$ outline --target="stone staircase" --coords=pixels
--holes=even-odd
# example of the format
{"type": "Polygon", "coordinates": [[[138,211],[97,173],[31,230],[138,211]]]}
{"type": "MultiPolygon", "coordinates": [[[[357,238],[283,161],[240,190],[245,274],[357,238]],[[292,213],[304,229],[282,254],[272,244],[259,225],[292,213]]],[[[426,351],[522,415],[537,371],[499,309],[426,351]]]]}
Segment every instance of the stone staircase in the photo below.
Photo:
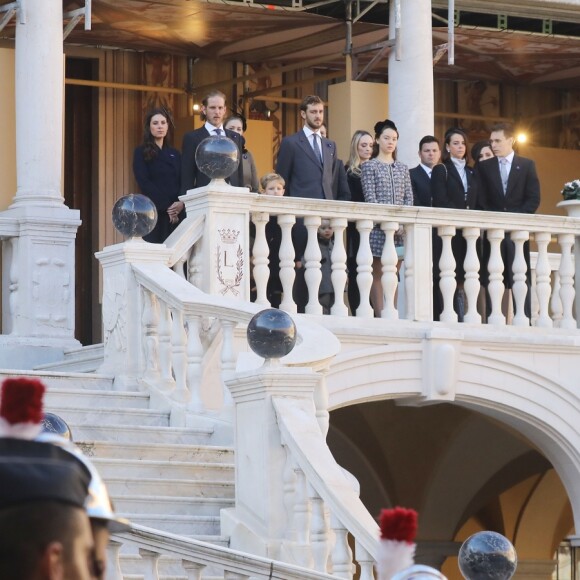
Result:
{"type": "MultiPolygon", "coordinates": [[[[38,370],[31,372],[0,370],[0,381],[9,376],[25,375],[40,378],[47,387],[45,402],[46,409],[59,415],[69,424],[75,442],[92,461],[106,483],[117,513],[140,525],[226,546],[228,539],[220,536],[220,509],[234,506],[234,469],[233,448],[212,445],[212,428],[175,428],[169,426],[169,413],[149,408],[149,394],[140,392],[113,390],[113,378],[105,375],[50,370],[38,370]]],[[[128,567],[126,578],[131,578],[131,560],[134,556],[128,554],[122,563],[123,568],[128,567]]]]}

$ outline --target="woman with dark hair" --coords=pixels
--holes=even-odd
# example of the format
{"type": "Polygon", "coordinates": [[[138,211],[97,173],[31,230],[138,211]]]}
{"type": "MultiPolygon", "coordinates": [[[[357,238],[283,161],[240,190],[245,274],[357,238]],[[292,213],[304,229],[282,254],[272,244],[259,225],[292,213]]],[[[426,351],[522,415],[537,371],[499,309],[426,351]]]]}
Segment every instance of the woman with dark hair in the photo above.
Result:
{"type": "MultiPolygon", "coordinates": [[[[370,159],[373,151],[374,139],[369,132],[362,130],[356,130],[351,139],[349,158],[346,167],[346,172],[348,184],[351,194],[351,201],[364,202],[361,178],[362,172],[362,164],[370,159]]],[[[360,303],[360,296],[357,281],[357,264],[356,257],[359,249],[360,237],[354,222],[349,222],[347,228],[347,263],[348,285],[348,297],[349,305],[352,315],[356,316],[356,311],[360,303]]]]}
{"type": "Polygon", "coordinates": [[[151,199],[157,208],[158,218],[155,228],[148,235],[144,236],[144,240],[153,243],[163,243],[173,231],[184,216],[184,203],[178,199],[180,193],[181,155],[177,150],[169,146],[167,135],[171,121],[168,111],[162,108],[157,108],[148,112],[145,118],[143,143],[134,150],[133,167],[134,175],[142,193],[151,199]]]}
{"type": "Polygon", "coordinates": [[[256,165],[252,153],[246,148],[243,136],[247,129],[247,124],[245,118],[240,115],[233,115],[228,117],[224,123],[224,128],[238,133],[242,138],[242,157],[241,161],[243,170],[243,186],[248,187],[252,192],[260,192],[260,187],[256,165]]]}
{"type": "MultiPolygon", "coordinates": [[[[361,180],[365,202],[395,205],[413,205],[413,194],[409,171],[406,165],[396,160],[396,149],[399,136],[398,130],[393,122],[387,119],[375,125],[375,141],[372,159],[362,164],[361,180]]],[[[380,317],[383,309],[384,295],[381,281],[382,273],[381,257],[385,240],[385,234],[377,223],[371,232],[370,237],[370,243],[373,256],[373,280],[371,288],[371,300],[376,317],[380,317]]],[[[400,229],[395,235],[395,244],[399,258],[397,266],[397,272],[402,262],[403,250],[403,233],[400,229]]]]}
{"type": "MultiPolygon", "coordinates": [[[[468,142],[466,133],[461,128],[450,128],[445,135],[443,155],[441,164],[434,166],[431,178],[431,183],[433,206],[460,209],[476,209],[476,194],[474,173],[472,167],[467,164],[468,152],[467,154],[468,142]]],[[[452,249],[456,264],[456,274],[457,290],[454,301],[454,305],[460,322],[462,321],[465,307],[465,299],[463,291],[463,285],[465,278],[464,263],[467,249],[467,245],[460,229],[452,239],[452,249]]],[[[441,255],[441,246],[434,247],[433,258],[437,263],[434,272],[438,272],[438,265],[441,255]]],[[[437,285],[439,280],[434,281],[437,285]]]]}
{"type": "Polygon", "coordinates": [[[483,140],[475,143],[471,149],[471,157],[473,161],[475,170],[479,162],[494,157],[494,154],[491,148],[491,144],[489,140],[483,140]]]}

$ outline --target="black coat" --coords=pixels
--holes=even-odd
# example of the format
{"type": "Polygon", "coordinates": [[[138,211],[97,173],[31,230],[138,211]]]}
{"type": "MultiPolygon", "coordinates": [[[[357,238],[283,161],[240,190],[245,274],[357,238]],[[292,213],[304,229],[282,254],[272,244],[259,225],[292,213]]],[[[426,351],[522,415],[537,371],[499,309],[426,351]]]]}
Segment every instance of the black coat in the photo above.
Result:
{"type": "MultiPolygon", "coordinates": [[[[210,134],[204,126],[200,128],[185,134],[183,139],[182,150],[181,194],[185,195],[188,190],[205,186],[209,184],[211,180],[207,175],[200,171],[195,160],[195,153],[199,145],[205,138],[210,137],[210,134]]],[[[234,141],[238,145],[240,162],[237,169],[226,181],[234,186],[242,187],[244,185],[242,160],[243,150],[243,139],[238,133],[225,129],[225,135],[234,141]]]]}
{"type": "Polygon", "coordinates": [[[431,179],[420,164],[416,167],[409,169],[414,198],[414,206],[425,206],[429,207],[432,206],[431,187],[431,179]]]}
{"type": "Polygon", "coordinates": [[[170,224],[167,210],[173,203],[177,201],[180,194],[181,156],[179,152],[171,147],[157,148],[158,155],[149,161],[145,161],[143,154],[144,148],[142,144],[134,150],[133,169],[135,178],[142,193],[151,199],[157,208],[158,216],[157,224],[151,233],[143,237],[147,241],[153,243],[163,243],[178,224],[170,224]]]}

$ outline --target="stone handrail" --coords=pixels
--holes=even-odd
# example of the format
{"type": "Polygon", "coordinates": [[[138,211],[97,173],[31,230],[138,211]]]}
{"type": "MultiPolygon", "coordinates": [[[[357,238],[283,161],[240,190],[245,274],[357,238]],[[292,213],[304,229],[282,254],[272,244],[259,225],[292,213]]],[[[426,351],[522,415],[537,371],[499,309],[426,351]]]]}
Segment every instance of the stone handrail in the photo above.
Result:
{"type": "MultiPolygon", "coordinates": [[[[292,469],[303,474],[308,485],[314,492],[311,496],[310,501],[320,500],[330,511],[332,521],[337,523],[334,530],[338,552],[349,553],[348,545],[345,534],[338,531],[346,531],[353,536],[355,543],[354,559],[361,565],[361,578],[373,579],[372,567],[377,558],[378,550],[379,527],[360,499],[357,490],[353,489],[353,482],[336,462],[323,436],[316,418],[303,406],[288,398],[274,397],[272,402],[276,411],[283,445],[287,447],[287,461],[292,462],[292,469]]],[[[311,540],[313,545],[328,533],[322,521],[322,525],[316,537],[311,540]]],[[[347,572],[350,562],[342,562],[342,570],[347,572]]],[[[338,561],[333,553],[332,563],[335,567],[338,561]]],[[[323,554],[332,550],[322,547],[323,554]]]]}
{"type": "MultiPolygon", "coordinates": [[[[209,295],[195,287],[169,267],[172,250],[139,241],[131,241],[107,248],[97,255],[104,265],[103,319],[105,328],[104,363],[100,370],[114,375],[116,383],[146,388],[155,393],[155,407],[172,411],[172,426],[184,425],[187,421],[180,409],[194,413],[204,411],[205,407],[201,392],[205,369],[204,358],[210,344],[221,339],[221,356],[218,362],[222,376],[235,370],[238,354],[234,339],[234,329],[239,325],[245,325],[263,306],[216,295],[209,295]]],[[[296,321],[299,340],[296,348],[284,361],[297,366],[323,364],[337,354],[340,348],[338,339],[330,332],[311,321],[304,319],[296,321]]],[[[222,386],[223,407],[231,406],[231,398],[227,389],[222,386]]]]}
{"type": "Polygon", "coordinates": [[[122,554],[137,550],[140,557],[133,566],[137,569],[131,571],[152,580],[160,579],[158,558],[164,556],[180,561],[181,574],[200,580],[205,577],[204,569],[208,570],[210,576],[215,577],[215,570],[222,572],[225,579],[242,579],[250,578],[288,580],[336,580],[336,576],[305,569],[291,564],[238,551],[212,544],[140,526],[134,525],[130,531],[113,535],[109,551],[107,580],[122,580],[122,554]]]}

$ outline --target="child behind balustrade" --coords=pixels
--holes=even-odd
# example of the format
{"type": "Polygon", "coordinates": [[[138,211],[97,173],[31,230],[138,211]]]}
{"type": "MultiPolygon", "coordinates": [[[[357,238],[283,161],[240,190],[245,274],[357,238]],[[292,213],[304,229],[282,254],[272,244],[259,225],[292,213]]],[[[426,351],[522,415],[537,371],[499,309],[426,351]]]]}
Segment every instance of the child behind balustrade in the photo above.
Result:
{"type": "MultiPolygon", "coordinates": [[[[277,216],[274,215],[270,217],[265,229],[269,252],[268,257],[270,274],[267,286],[267,298],[273,308],[279,308],[282,298],[282,287],[280,279],[280,263],[279,254],[281,242],[281,231],[277,221],[277,216]]],[[[276,196],[283,196],[285,189],[285,181],[278,173],[267,173],[260,179],[261,193],[265,195],[276,196]]]]}
{"type": "Polygon", "coordinates": [[[319,291],[319,301],[323,308],[323,314],[330,314],[330,310],[334,303],[335,297],[331,276],[332,272],[332,264],[331,257],[333,249],[333,229],[328,219],[323,219],[318,230],[318,241],[321,254],[321,281],[319,291]]]}

